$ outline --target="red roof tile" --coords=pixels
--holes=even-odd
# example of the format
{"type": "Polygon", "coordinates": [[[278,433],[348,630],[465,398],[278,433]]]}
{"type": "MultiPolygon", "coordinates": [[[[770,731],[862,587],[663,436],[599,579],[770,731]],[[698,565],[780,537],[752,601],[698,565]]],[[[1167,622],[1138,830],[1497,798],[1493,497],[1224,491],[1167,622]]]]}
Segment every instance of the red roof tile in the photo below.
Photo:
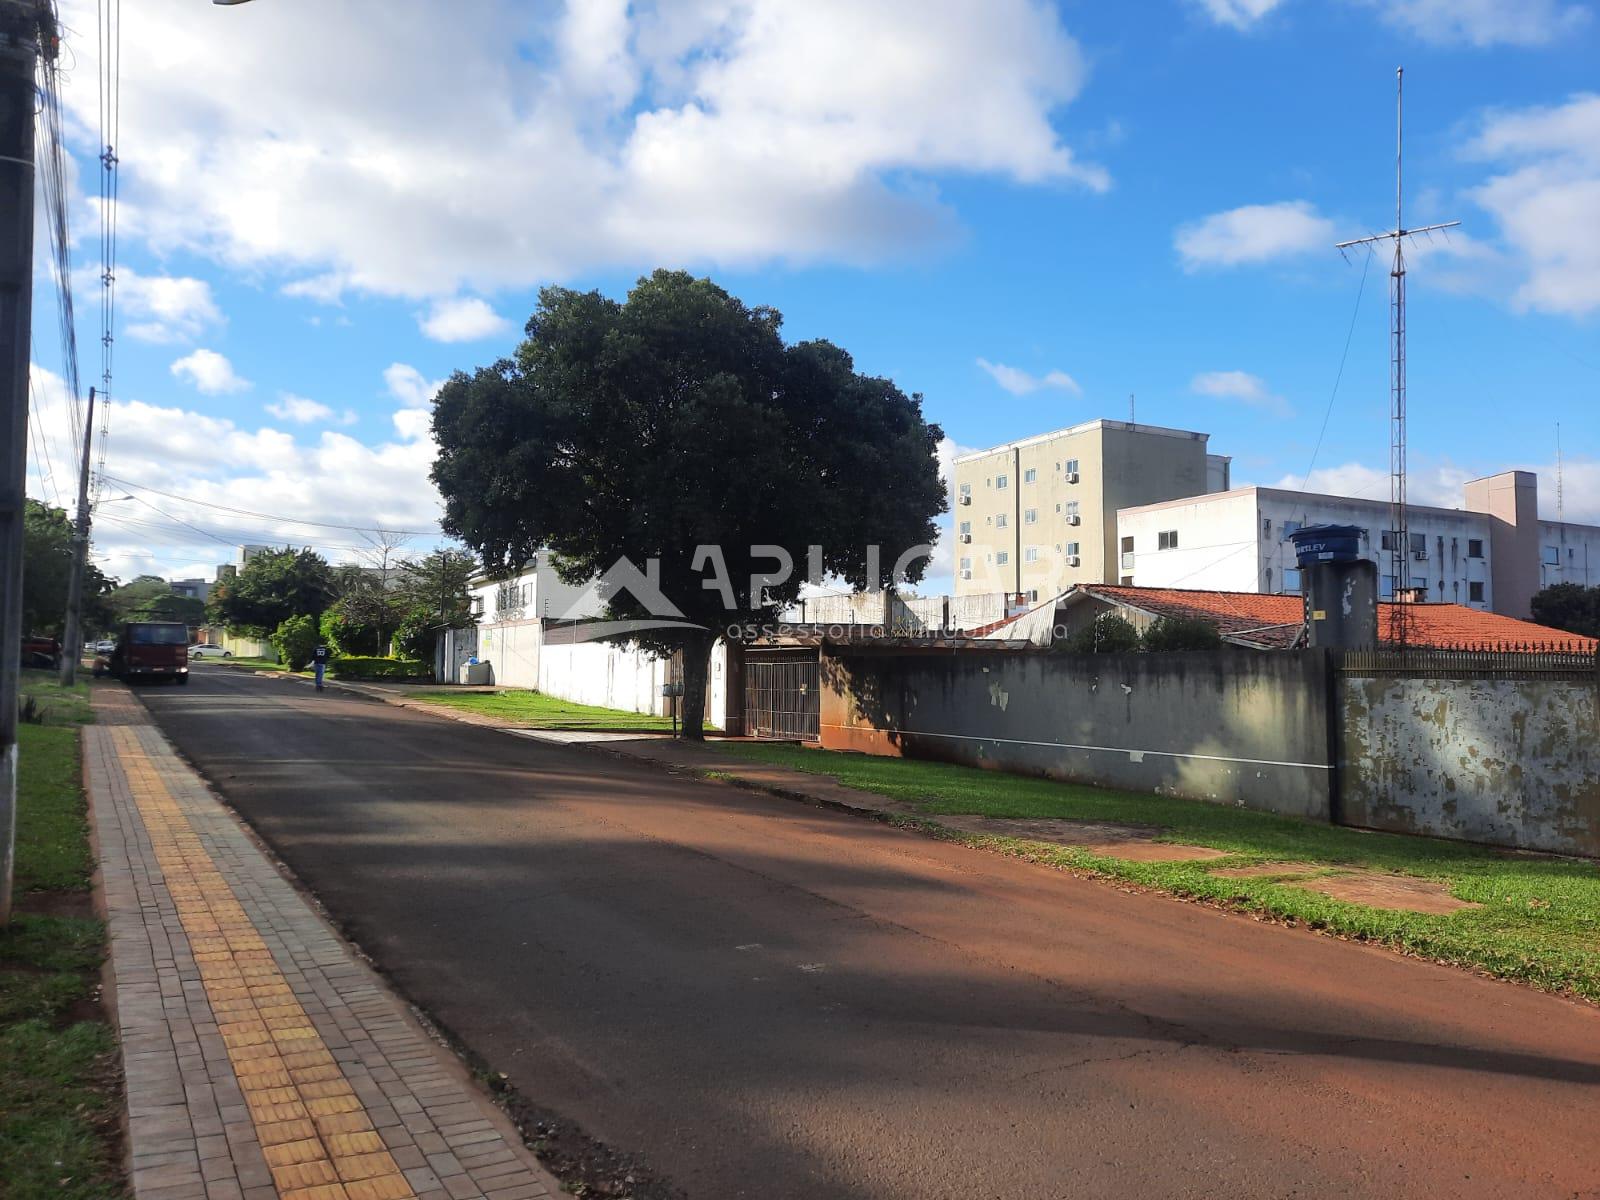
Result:
{"type": "MultiPolygon", "coordinates": [[[[1083,592],[1158,616],[1198,617],[1213,621],[1225,637],[1269,647],[1287,647],[1297,642],[1304,617],[1303,601],[1299,596],[1096,584],[1081,585],[1083,592]]],[[[1550,649],[1595,651],[1596,639],[1450,603],[1407,605],[1411,622],[1408,639],[1414,645],[1444,648],[1513,645],[1534,645],[1550,649]]],[[[1380,602],[1379,619],[1383,641],[1392,641],[1397,604],[1380,602]]]]}

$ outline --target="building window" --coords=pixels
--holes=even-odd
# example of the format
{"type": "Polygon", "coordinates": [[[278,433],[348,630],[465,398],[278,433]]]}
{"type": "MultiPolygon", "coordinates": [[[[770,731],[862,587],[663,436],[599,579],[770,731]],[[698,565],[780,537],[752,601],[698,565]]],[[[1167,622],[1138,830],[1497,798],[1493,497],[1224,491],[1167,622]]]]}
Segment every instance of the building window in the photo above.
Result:
{"type": "Polygon", "coordinates": [[[1024,557],[1024,561],[1030,563],[1037,562],[1039,555],[1038,547],[1030,547],[1025,548],[1024,557]]]}
{"type": "Polygon", "coordinates": [[[1065,472],[1069,474],[1077,474],[1079,471],[1079,460],[1073,459],[1065,460],[1064,467],[1065,472]]]}
{"type": "Polygon", "coordinates": [[[1543,548],[1543,560],[1544,564],[1554,566],[1559,564],[1560,560],[1558,547],[1552,546],[1547,546],[1543,548]]]}
{"type": "Polygon", "coordinates": [[[1381,576],[1380,583],[1380,599],[1393,600],[1396,592],[1396,576],[1386,574],[1381,576]]]}
{"type": "Polygon", "coordinates": [[[1035,468],[1029,468],[1024,471],[1023,480],[1025,484],[1031,484],[1036,482],[1037,472],[1035,468]]]}
{"type": "Polygon", "coordinates": [[[1007,489],[1009,484],[1007,475],[997,475],[995,485],[997,489],[1007,489]]]}
{"type": "Polygon", "coordinates": [[[1414,554],[1426,554],[1427,548],[1427,539],[1426,534],[1413,532],[1408,534],[1409,542],[1409,549],[1414,554]]]}
{"type": "Polygon", "coordinates": [[[1158,532],[1158,550],[1166,550],[1178,548],[1178,531],[1174,530],[1158,532]]]}
{"type": "Polygon", "coordinates": [[[1008,515],[1004,513],[1000,513],[995,516],[994,521],[996,528],[1006,528],[1008,524],[1008,515]]]}
{"type": "Polygon", "coordinates": [[[1483,541],[1480,539],[1469,539],[1467,545],[1467,557],[1473,559],[1481,559],[1484,557],[1483,548],[1483,541]]]}
{"type": "Polygon", "coordinates": [[[1410,590],[1426,592],[1427,587],[1426,578],[1418,576],[1410,576],[1408,586],[1410,590]]]}
{"type": "Polygon", "coordinates": [[[1262,534],[1263,538],[1270,539],[1271,533],[1271,528],[1272,524],[1270,518],[1263,518],[1262,525],[1262,534]]]}
{"type": "Polygon", "coordinates": [[[1033,508],[1025,509],[1024,516],[1024,522],[1028,525],[1032,525],[1037,523],[1037,510],[1033,508]]]}
{"type": "Polygon", "coordinates": [[[1282,526],[1280,540],[1285,541],[1289,541],[1293,534],[1297,532],[1304,527],[1303,522],[1295,521],[1285,521],[1282,526]]]}
{"type": "Polygon", "coordinates": [[[1302,579],[1300,570],[1293,568],[1285,568],[1282,577],[1282,588],[1285,593],[1299,593],[1302,589],[1302,579]]]}
{"type": "Polygon", "coordinates": [[[1481,581],[1470,581],[1468,585],[1469,602],[1480,603],[1484,602],[1484,583],[1481,581]]]}
{"type": "Polygon", "coordinates": [[[958,486],[958,491],[961,496],[970,497],[971,493],[971,483],[963,483],[958,486]]]}
{"type": "Polygon", "coordinates": [[[1080,553],[1080,543],[1075,541],[1065,543],[1065,548],[1064,553],[1068,556],[1078,557],[1080,553]]]}
{"type": "Polygon", "coordinates": [[[1133,586],[1134,582],[1134,577],[1130,575],[1124,575],[1120,577],[1120,582],[1122,586],[1133,586]]]}
{"type": "Polygon", "coordinates": [[[1134,538],[1130,536],[1123,536],[1120,541],[1121,549],[1121,565],[1124,570],[1132,570],[1134,565],[1134,538]]]}
{"type": "Polygon", "coordinates": [[[1076,501],[1072,501],[1066,503],[1065,510],[1065,515],[1069,517],[1078,517],[1080,514],[1080,502],[1076,501]]]}
{"type": "Polygon", "coordinates": [[[997,565],[1006,565],[1010,559],[1007,551],[997,551],[995,557],[995,561],[997,565]]]}
{"type": "Polygon", "coordinates": [[[968,571],[972,569],[972,558],[969,556],[964,556],[960,558],[959,565],[961,570],[968,571]]]}
{"type": "Polygon", "coordinates": [[[960,534],[970,536],[971,532],[971,524],[970,520],[960,522],[959,530],[960,534]]]}
{"type": "Polygon", "coordinates": [[[1381,549],[1385,551],[1392,551],[1396,548],[1397,536],[1396,532],[1391,530],[1385,530],[1381,536],[1381,549]]]}

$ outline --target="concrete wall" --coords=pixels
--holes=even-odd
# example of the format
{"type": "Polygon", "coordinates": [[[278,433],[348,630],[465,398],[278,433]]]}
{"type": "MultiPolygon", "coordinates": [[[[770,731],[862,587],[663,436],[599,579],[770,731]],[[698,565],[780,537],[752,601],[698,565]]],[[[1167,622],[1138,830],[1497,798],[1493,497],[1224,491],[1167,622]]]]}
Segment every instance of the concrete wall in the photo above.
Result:
{"type": "Polygon", "coordinates": [[[1348,824],[1553,852],[1600,856],[1600,685],[1590,681],[1395,678],[1346,675],[1340,681],[1342,819],[1348,824]]]}
{"type": "Polygon", "coordinates": [[[824,748],[937,759],[1138,791],[1158,792],[1320,819],[1328,818],[1330,785],[1326,658],[1319,652],[1259,653],[1229,650],[1182,654],[1077,655],[1015,652],[822,657],[821,738],[824,748]]]}

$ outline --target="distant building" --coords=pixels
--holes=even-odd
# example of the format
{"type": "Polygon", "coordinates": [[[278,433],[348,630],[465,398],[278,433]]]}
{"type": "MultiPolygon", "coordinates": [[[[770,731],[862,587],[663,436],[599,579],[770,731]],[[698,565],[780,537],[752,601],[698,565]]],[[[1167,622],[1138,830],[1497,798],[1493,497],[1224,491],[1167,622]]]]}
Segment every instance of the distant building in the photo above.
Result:
{"type": "Polygon", "coordinates": [[[1298,594],[1302,585],[1289,536],[1306,524],[1354,525],[1362,530],[1362,555],[1378,565],[1380,599],[1391,599],[1404,590],[1421,599],[1525,617],[1534,592],[1555,582],[1600,583],[1600,527],[1538,520],[1537,477],[1529,471],[1509,471],[1466,484],[1463,509],[1409,505],[1404,577],[1395,578],[1391,553],[1391,511],[1388,502],[1270,488],[1250,487],[1122,509],[1117,518],[1121,570],[1118,582],[1148,588],[1216,589],[1227,592],[1298,594]]]}
{"type": "Polygon", "coordinates": [[[1056,594],[1075,583],[1118,581],[1117,512],[1127,507],[1227,490],[1231,460],[1207,452],[1209,434],[1103,419],[1005,444],[959,457],[955,464],[956,596],[997,592],[1027,595],[1030,601],[1056,594]]]}
{"type": "Polygon", "coordinates": [[[188,598],[204,600],[208,594],[209,585],[207,581],[202,579],[169,580],[172,592],[176,595],[188,598]]]}

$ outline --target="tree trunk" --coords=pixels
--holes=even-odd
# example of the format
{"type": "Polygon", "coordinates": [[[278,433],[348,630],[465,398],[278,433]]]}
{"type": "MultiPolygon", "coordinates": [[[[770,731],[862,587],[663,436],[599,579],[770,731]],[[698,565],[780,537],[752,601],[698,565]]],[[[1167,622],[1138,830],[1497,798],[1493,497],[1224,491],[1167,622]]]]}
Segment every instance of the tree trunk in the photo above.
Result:
{"type": "Polygon", "coordinates": [[[713,641],[709,633],[687,632],[682,647],[683,681],[684,692],[680,708],[683,739],[703,742],[704,713],[710,655],[713,641]]]}

